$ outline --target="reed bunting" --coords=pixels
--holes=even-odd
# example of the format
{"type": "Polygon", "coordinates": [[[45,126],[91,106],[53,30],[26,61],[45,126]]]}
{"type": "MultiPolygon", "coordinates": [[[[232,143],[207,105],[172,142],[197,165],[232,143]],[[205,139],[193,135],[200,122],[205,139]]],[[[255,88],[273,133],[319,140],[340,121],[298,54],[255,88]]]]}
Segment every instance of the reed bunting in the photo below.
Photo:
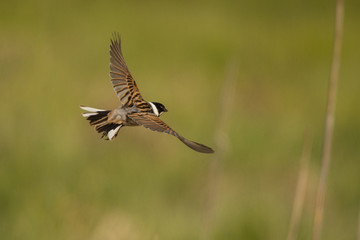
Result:
{"type": "Polygon", "coordinates": [[[166,133],[176,137],[193,150],[203,153],[214,153],[213,149],[202,144],[191,141],[183,137],[171,128],[159,118],[167,110],[163,104],[156,102],[148,102],[143,99],[135,82],[125,62],[121,49],[121,40],[118,34],[115,33],[110,45],[110,76],[113,87],[120,101],[120,106],[113,110],[105,110],[84,106],[80,106],[80,108],[88,112],[82,114],[82,116],[89,120],[91,126],[93,126],[97,132],[101,133],[103,138],[107,140],[113,140],[117,135],[120,129],[125,126],[139,126],[141,125],[151,130],[166,133]]]}

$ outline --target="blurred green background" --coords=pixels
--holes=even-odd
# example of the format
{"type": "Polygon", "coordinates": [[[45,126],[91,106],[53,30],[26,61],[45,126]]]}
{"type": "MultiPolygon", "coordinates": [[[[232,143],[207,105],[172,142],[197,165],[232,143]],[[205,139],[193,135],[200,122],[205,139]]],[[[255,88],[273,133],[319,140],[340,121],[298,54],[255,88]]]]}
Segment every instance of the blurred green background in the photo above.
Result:
{"type": "MultiPolygon", "coordinates": [[[[285,239],[288,231],[305,129],[313,135],[313,147],[304,209],[299,231],[299,239],[311,239],[315,196],[320,166],[323,126],[332,51],[335,1],[284,1],[230,1],[13,1],[1,1],[0,11],[0,239],[9,239],[207,239],[285,239]],[[109,81],[109,44],[111,35],[115,31],[121,33],[125,58],[145,100],[163,102],[169,111],[161,118],[184,136],[215,148],[216,155],[206,155],[192,151],[174,137],[149,131],[141,127],[122,129],[114,142],[103,141],[83,118],[78,105],[112,109],[119,104],[109,81]],[[220,107],[222,86],[231,63],[235,63],[238,70],[233,101],[220,107]],[[223,130],[224,150],[219,150],[215,135],[219,128],[223,130]],[[225,108],[230,114],[222,126],[218,126],[219,114],[225,108]],[[220,158],[221,162],[211,174],[213,161],[220,158]]],[[[332,161],[327,189],[323,233],[323,239],[356,239],[360,193],[360,115],[359,111],[360,69],[360,2],[356,0],[345,1],[345,23],[332,161]]]]}

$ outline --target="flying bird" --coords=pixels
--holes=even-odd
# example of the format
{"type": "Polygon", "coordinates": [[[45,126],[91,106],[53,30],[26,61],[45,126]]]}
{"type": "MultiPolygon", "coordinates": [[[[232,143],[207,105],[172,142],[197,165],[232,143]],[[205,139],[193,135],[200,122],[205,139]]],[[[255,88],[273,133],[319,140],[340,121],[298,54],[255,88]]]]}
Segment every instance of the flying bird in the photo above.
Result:
{"type": "Polygon", "coordinates": [[[120,106],[113,110],[104,110],[80,105],[80,108],[88,112],[82,113],[82,116],[89,120],[91,126],[93,126],[97,132],[101,133],[103,138],[107,140],[112,140],[117,136],[120,129],[125,126],[139,126],[141,125],[151,130],[166,133],[175,136],[187,146],[196,151],[203,153],[214,153],[213,149],[202,144],[194,142],[183,137],[171,128],[159,118],[167,110],[163,104],[156,102],[148,102],[144,100],[140,93],[135,81],[130,72],[125,62],[121,49],[121,40],[119,34],[114,34],[110,46],[110,75],[112,84],[116,94],[120,101],[120,106]]]}

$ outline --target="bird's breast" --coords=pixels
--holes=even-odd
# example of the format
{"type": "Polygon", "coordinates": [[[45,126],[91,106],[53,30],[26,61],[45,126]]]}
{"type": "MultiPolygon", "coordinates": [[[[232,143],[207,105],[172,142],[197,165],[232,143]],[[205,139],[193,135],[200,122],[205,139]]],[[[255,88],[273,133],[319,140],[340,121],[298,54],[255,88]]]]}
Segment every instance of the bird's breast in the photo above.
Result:
{"type": "Polygon", "coordinates": [[[121,120],[122,124],[125,126],[138,126],[138,124],[130,118],[129,119],[128,114],[138,112],[138,109],[135,107],[125,107],[121,106],[113,110],[112,117],[113,115],[115,119],[121,120]]]}

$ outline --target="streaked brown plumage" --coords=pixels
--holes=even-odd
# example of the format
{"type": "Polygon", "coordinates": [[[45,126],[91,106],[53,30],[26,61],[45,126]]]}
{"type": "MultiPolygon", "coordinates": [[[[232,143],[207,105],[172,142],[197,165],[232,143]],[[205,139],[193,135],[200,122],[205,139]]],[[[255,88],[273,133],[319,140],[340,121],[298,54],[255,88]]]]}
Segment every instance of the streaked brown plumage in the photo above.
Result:
{"type": "Polygon", "coordinates": [[[188,140],[180,135],[166,124],[158,118],[163,112],[167,112],[166,108],[161,103],[153,102],[148,102],[143,99],[135,82],[126,64],[122,54],[120,36],[116,33],[111,41],[110,50],[110,76],[113,87],[121,103],[119,107],[111,111],[81,106],[82,109],[88,111],[82,115],[90,121],[90,125],[94,126],[97,132],[104,134],[102,136],[103,138],[111,140],[116,137],[121,127],[126,126],[136,126],[143,125],[144,127],[154,131],[163,132],[175,136],[186,145],[196,151],[204,153],[213,153],[214,151],[210,148],[204,145],[188,140]]]}

